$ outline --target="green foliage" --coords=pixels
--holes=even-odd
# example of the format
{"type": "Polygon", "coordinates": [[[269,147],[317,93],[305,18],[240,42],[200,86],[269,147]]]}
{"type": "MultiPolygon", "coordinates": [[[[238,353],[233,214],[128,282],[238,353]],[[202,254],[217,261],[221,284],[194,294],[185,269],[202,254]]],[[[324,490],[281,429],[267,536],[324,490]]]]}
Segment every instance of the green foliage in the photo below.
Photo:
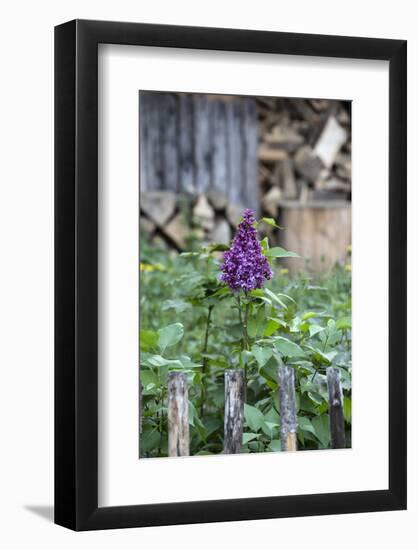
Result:
{"type": "Polygon", "coordinates": [[[328,366],[336,366],[340,369],[344,398],[347,441],[350,441],[351,403],[351,274],[341,266],[336,266],[331,273],[313,278],[307,275],[289,276],[287,270],[281,270],[277,258],[289,258],[297,255],[278,247],[269,248],[266,238],[262,242],[263,251],[273,263],[274,277],[265,287],[238,297],[219,281],[219,265],[225,245],[215,245],[178,255],[173,255],[141,242],[140,302],[140,377],[143,400],[141,446],[142,457],[167,456],[167,378],[170,370],[181,370],[187,374],[189,388],[190,450],[193,455],[219,454],[223,449],[224,370],[230,368],[244,368],[247,383],[244,432],[242,452],[275,452],[281,449],[279,429],[280,423],[277,370],[281,364],[293,366],[295,373],[299,450],[329,448],[328,394],[325,373],[328,366]],[[246,333],[242,327],[242,316],[247,315],[246,333]]]}

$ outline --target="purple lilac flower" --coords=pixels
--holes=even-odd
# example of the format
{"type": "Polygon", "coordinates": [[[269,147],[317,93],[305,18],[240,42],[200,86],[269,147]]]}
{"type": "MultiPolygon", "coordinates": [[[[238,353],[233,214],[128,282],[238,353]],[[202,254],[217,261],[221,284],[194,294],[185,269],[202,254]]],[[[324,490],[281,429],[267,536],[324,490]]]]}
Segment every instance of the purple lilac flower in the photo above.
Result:
{"type": "Polygon", "coordinates": [[[257,237],[257,232],[254,226],[255,220],[253,210],[246,209],[230,249],[223,254],[223,262],[220,268],[222,272],[221,280],[227,284],[229,288],[235,291],[249,291],[263,287],[266,280],[271,278],[273,274],[267,258],[262,253],[262,249],[257,237]]]}

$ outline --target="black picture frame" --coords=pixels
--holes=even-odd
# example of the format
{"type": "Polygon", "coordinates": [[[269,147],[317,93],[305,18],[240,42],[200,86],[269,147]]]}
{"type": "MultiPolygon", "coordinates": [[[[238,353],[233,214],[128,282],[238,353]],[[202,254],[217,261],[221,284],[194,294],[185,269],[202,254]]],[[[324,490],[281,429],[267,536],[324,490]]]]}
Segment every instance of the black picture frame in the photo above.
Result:
{"type": "Polygon", "coordinates": [[[86,530],[316,515],[395,510],[406,509],[406,111],[406,40],[394,40],[211,28],[204,28],[96,21],[74,20],[55,27],[55,523],[76,530],[86,530]],[[98,507],[98,352],[97,348],[98,314],[98,45],[104,43],[313,56],[381,60],[389,61],[389,403],[389,488],[385,490],[254,498],[113,507],[98,507]]]}

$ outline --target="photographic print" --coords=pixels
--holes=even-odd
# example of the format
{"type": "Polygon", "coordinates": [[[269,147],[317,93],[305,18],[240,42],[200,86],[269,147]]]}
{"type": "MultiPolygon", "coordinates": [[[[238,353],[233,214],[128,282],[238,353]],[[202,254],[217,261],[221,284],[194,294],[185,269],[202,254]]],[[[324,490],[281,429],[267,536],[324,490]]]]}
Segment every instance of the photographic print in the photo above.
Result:
{"type": "Polygon", "coordinates": [[[351,447],[352,390],[351,335],[351,102],[347,100],[219,95],[179,92],[139,91],[139,293],[140,297],[139,424],[139,459],[146,458],[339,449],[351,447]]]}

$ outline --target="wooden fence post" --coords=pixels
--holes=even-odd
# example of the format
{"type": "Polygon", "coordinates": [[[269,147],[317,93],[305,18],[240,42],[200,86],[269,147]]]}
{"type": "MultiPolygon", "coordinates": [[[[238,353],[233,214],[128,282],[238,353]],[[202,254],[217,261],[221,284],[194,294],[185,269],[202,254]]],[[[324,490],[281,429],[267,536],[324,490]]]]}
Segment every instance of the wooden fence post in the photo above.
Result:
{"type": "Polygon", "coordinates": [[[331,448],[345,448],[345,427],[343,407],[343,395],[340,378],[340,374],[338,369],[333,367],[328,367],[326,371],[329,396],[329,411],[331,448]]]}
{"type": "Polygon", "coordinates": [[[278,369],[279,390],[280,410],[281,428],[280,426],[281,442],[281,451],[297,451],[297,422],[296,409],[295,394],[294,371],[292,367],[287,366],[283,366],[278,369]]]}
{"type": "Polygon", "coordinates": [[[168,377],[168,453],[170,457],[185,456],[189,456],[189,427],[188,404],[188,398],[187,377],[185,373],[172,371],[168,377]]]}
{"type": "Polygon", "coordinates": [[[224,454],[235,454],[240,452],[242,443],[244,416],[244,395],[245,391],[244,374],[242,369],[229,369],[225,371],[225,403],[224,426],[224,454]]]}

